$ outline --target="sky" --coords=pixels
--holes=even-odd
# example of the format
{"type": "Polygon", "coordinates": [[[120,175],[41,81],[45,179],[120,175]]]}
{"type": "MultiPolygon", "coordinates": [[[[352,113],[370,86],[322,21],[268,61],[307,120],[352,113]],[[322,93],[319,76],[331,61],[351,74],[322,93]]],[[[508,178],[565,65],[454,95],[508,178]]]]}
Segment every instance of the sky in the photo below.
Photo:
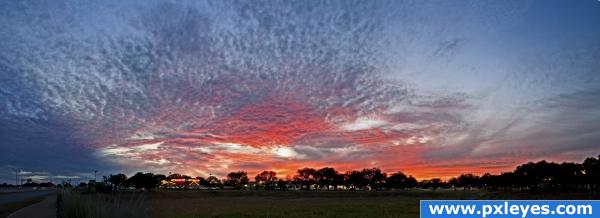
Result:
{"type": "Polygon", "coordinates": [[[224,175],[231,171],[244,170],[253,175],[263,170],[274,170],[282,177],[304,167],[333,167],[340,171],[377,167],[386,172],[402,171],[419,179],[456,176],[462,173],[498,173],[512,170],[521,163],[540,160],[577,162],[600,153],[600,2],[595,0],[491,1],[274,1],[0,1],[0,182],[14,182],[14,174],[39,181],[82,180],[92,179],[94,169],[101,175],[147,171],[164,174],[177,172],[193,176],[224,175]]]}

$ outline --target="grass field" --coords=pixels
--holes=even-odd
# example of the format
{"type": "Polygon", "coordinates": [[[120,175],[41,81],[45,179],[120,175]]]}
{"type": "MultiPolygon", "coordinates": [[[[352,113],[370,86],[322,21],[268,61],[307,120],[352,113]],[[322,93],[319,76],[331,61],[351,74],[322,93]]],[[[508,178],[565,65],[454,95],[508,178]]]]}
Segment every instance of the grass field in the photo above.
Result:
{"type": "Polygon", "coordinates": [[[588,199],[594,197],[587,195],[566,195],[492,192],[479,191],[445,190],[432,191],[428,190],[410,190],[412,191],[362,192],[346,192],[288,191],[284,192],[270,191],[159,191],[142,193],[96,194],[63,193],[59,213],[60,217],[125,217],[129,218],[138,217],[239,217],[415,217],[419,217],[419,200],[424,199],[571,199],[588,199]]]}

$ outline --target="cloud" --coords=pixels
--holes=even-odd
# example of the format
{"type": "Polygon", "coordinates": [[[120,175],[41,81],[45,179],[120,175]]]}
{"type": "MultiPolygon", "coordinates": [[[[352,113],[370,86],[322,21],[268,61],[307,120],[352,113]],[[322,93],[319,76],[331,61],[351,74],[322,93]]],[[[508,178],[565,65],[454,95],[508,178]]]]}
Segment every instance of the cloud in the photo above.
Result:
{"type": "MultiPolygon", "coordinates": [[[[1,164],[17,165],[29,171],[50,172],[62,175],[82,175],[92,169],[169,172],[223,175],[232,170],[245,169],[253,172],[269,168],[285,173],[293,173],[294,168],[331,166],[346,170],[368,166],[393,170],[414,168],[414,175],[432,175],[434,171],[455,166],[510,167],[510,162],[528,157],[555,157],[563,153],[573,159],[588,151],[596,151],[596,91],[589,89],[597,85],[597,51],[589,50],[548,57],[510,68],[491,68],[478,56],[489,51],[478,47],[477,43],[489,43],[491,31],[512,27],[529,3],[486,4],[469,2],[454,4],[403,2],[312,2],[304,5],[286,1],[261,6],[250,1],[176,4],[167,2],[136,1],[124,3],[73,3],[78,13],[67,13],[63,6],[22,5],[14,2],[0,2],[0,27],[11,34],[0,34],[0,112],[1,164]],[[483,94],[464,88],[480,85],[500,93],[483,94]],[[508,71],[505,82],[496,80],[502,71],[508,71]],[[578,92],[571,87],[583,87],[578,92]]],[[[9,179],[10,170],[4,170],[2,179],[9,179]]]]}
{"type": "Polygon", "coordinates": [[[133,150],[144,151],[155,150],[159,149],[159,147],[164,143],[162,142],[157,142],[159,143],[145,144],[139,145],[134,147],[133,150]]]}
{"type": "Polygon", "coordinates": [[[341,128],[346,131],[353,131],[370,129],[380,127],[388,123],[387,122],[387,121],[375,118],[365,117],[360,117],[358,118],[352,122],[347,123],[343,124],[341,128]]]}
{"type": "Polygon", "coordinates": [[[284,147],[277,147],[279,148],[274,148],[272,151],[277,157],[285,159],[304,159],[305,157],[305,156],[298,153],[293,149],[292,148],[284,147]]]}

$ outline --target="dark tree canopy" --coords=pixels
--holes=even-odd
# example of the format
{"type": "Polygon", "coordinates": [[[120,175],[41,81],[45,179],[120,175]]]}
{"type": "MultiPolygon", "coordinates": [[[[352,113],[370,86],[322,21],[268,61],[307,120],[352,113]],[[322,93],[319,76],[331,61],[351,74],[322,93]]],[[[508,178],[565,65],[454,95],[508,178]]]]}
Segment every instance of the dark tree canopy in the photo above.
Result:
{"type": "Polygon", "coordinates": [[[148,173],[138,172],[133,176],[128,179],[128,180],[135,188],[139,189],[143,188],[147,190],[151,190],[155,188],[157,188],[160,183],[160,180],[162,176],[156,176],[152,173],[148,173]]]}
{"type": "Polygon", "coordinates": [[[206,183],[207,183],[209,187],[218,187],[222,186],[222,184],[220,180],[215,176],[211,176],[213,175],[209,176],[206,180],[207,180],[206,183]]]}
{"type": "Polygon", "coordinates": [[[249,181],[249,179],[247,175],[247,172],[243,171],[239,171],[235,172],[230,172],[224,182],[224,185],[231,186],[233,186],[239,188],[244,185],[247,185],[249,181]]]}
{"type": "Polygon", "coordinates": [[[408,188],[408,178],[404,173],[400,172],[396,172],[389,176],[386,180],[386,185],[388,188],[397,189],[404,189],[408,188]]]}
{"type": "Polygon", "coordinates": [[[111,175],[109,176],[107,180],[116,187],[118,188],[126,185],[127,180],[127,176],[123,174],[119,173],[121,174],[111,175]]]}
{"type": "MultiPolygon", "coordinates": [[[[470,190],[491,190],[542,192],[582,192],[596,194],[600,194],[600,156],[587,158],[581,163],[572,163],[568,162],[558,163],[544,161],[524,163],[518,166],[511,172],[506,172],[496,175],[487,173],[480,176],[468,173],[453,177],[446,181],[439,178],[434,178],[418,182],[415,178],[400,171],[388,175],[377,168],[368,168],[340,173],[333,168],[327,167],[318,169],[310,168],[299,169],[295,176],[284,179],[277,178],[277,173],[273,171],[263,171],[254,177],[256,184],[253,188],[272,190],[286,190],[290,186],[303,189],[338,190],[405,190],[417,187],[436,190],[442,188],[470,190]]],[[[168,176],[157,174],[139,172],[129,178],[123,174],[110,175],[104,179],[105,183],[109,183],[118,189],[131,186],[140,189],[151,190],[159,186],[161,180],[184,179],[191,179],[192,177],[176,173],[168,176]]],[[[228,174],[223,181],[212,175],[208,178],[196,177],[200,186],[213,187],[233,186],[239,188],[243,185],[249,184],[249,179],[246,171],[236,171],[228,174]]],[[[29,181],[27,186],[39,186],[42,184],[29,181]]],[[[86,187],[88,183],[81,183],[80,187],[86,187]]]]}
{"type": "Polygon", "coordinates": [[[265,189],[275,189],[276,185],[278,180],[276,172],[272,171],[264,171],[255,176],[255,180],[260,186],[264,186],[265,189]]]}
{"type": "Polygon", "coordinates": [[[298,170],[296,175],[294,177],[294,181],[300,183],[303,189],[308,189],[310,185],[314,184],[316,180],[315,176],[317,171],[313,168],[304,168],[298,170]]]}

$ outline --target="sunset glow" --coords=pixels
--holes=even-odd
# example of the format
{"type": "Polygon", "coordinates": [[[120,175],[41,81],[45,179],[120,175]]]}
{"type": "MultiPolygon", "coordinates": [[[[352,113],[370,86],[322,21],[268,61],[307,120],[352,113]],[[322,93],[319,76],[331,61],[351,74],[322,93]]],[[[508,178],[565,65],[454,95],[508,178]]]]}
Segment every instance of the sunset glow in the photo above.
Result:
{"type": "Polygon", "coordinates": [[[523,162],[539,160],[574,161],[600,153],[600,24],[600,5],[595,1],[579,1],[561,11],[555,11],[563,2],[538,1],[494,2],[465,1],[418,4],[412,1],[340,1],[332,5],[330,1],[270,1],[259,4],[254,1],[191,1],[179,4],[157,1],[104,2],[30,4],[23,1],[0,2],[0,136],[0,182],[14,180],[13,169],[21,169],[45,179],[55,176],[89,178],[94,169],[104,169],[101,173],[149,171],[164,174],[174,172],[194,176],[223,175],[242,169],[252,176],[264,170],[274,170],[282,179],[305,167],[332,167],[341,172],[375,166],[385,172],[402,171],[419,179],[445,178],[463,173],[498,173],[511,170],[523,162]],[[555,15],[564,20],[554,22],[555,15]],[[532,27],[540,30],[530,34],[532,27]]]}

